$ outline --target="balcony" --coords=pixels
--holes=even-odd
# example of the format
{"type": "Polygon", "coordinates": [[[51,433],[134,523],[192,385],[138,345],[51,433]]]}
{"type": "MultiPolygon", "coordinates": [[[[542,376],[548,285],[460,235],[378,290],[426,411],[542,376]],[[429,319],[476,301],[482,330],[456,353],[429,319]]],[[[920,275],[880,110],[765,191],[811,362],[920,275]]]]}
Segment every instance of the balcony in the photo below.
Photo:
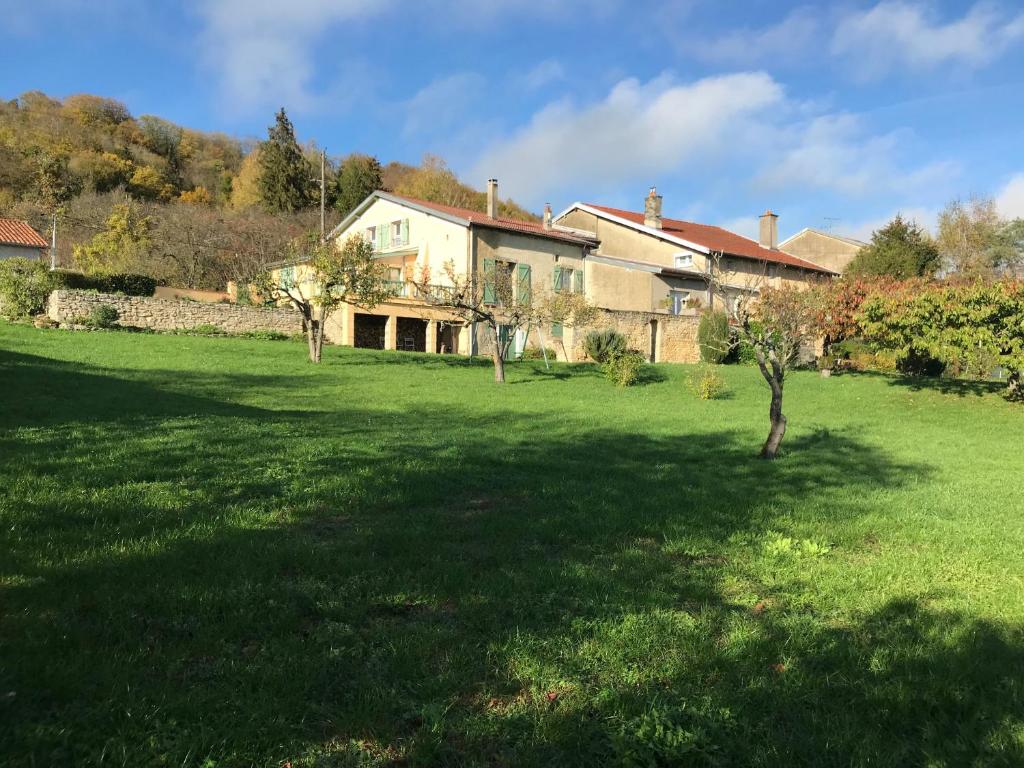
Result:
{"type": "MultiPolygon", "coordinates": [[[[451,301],[451,295],[452,287],[438,284],[425,285],[426,291],[422,291],[411,282],[398,280],[386,280],[385,287],[390,297],[404,299],[427,303],[428,297],[432,297],[436,300],[451,301]]],[[[429,303],[438,303],[434,301],[429,303]]]]}

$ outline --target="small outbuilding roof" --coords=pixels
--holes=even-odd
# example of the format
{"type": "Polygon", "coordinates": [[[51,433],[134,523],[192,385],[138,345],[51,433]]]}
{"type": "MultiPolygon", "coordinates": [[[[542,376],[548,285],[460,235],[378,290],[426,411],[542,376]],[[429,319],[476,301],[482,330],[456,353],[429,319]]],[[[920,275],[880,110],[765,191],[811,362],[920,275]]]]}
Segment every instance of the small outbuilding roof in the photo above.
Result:
{"type": "Polygon", "coordinates": [[[49,245],[44,238],[26,222],[21,220],[5,218],[0,218],[0,245],[10,245],[34,248],[45,248],[49,245]]]}

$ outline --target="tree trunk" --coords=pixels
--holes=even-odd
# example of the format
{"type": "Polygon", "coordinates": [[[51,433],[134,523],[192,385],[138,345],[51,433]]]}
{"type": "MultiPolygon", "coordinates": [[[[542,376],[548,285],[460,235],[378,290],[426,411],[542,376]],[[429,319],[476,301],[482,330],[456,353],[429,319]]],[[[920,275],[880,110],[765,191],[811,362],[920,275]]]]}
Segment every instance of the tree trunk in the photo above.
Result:
{"type": "Polygon", "coordinates": [[[505,383],[504,358],[504,351],[499,339],[499,333],[497,325],[491,325],[492,331],[493,351],[492,357],[494,366],[495,378],[496,383],[505,383]]]}
{"type": "Polygon", "coordinates": [[[1024,401],[1024,384],[1021,379],[1022,375],[1020,370],[1014,370],[1009,373],[1007,381],[1007,391],[1006,395],[1009,400],[1014,401],[1024,401]]]}
{"type": "Polygon", "coordinates": [[[307,324],[307,338],[310,362],[319,363],[321,358],[322,342],[322,333],[320,333],[320,322],[315,320],[310,320],[307,324]]]}
{"type": "Polygon", "coordinates": [[[782,384],[773,378],[769,383],[772,392],[770,408],[770,431],[767,439],[761,451],[760,456],[766,459],[774,459],[777,455],[786,430],[786,418],[782,412],[783,391],[782,384]]]}

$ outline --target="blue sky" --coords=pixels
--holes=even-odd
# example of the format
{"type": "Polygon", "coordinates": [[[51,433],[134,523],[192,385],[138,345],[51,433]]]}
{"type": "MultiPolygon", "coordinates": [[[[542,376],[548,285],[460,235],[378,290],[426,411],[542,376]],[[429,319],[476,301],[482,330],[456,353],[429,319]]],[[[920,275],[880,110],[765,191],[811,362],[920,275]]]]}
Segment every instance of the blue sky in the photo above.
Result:
{"type": "Polygon", "coordinates": [[[192,127],[262,137],[277,107],[286,106],[302,140],[314,139],[334,154],[360,151],[414,163],[426,152],[440,154],[468,182],[480,188],[487,176],[498,176],[503,192],[536,210],[549,201],[558,209],[576,200],[637,209],[652,183],[664,196],[665,214],[754,232],[757,214],[769,206],[778,213],[783,236],[809,225],[864,237],[899,210],[930,226],[943,204],[956,197],[994,195],[1005,215],[1024,216],[1024,6],[1017,0],[881,0],[827,4],[756,0],[367,0],[214,0],[154,4],[124,0],[4,0],[8,33],[0,52],[0,96],[11,98],[33,88],[58,96],[87,91],[122,99],[135,115],[154,113],[192,127]]]}

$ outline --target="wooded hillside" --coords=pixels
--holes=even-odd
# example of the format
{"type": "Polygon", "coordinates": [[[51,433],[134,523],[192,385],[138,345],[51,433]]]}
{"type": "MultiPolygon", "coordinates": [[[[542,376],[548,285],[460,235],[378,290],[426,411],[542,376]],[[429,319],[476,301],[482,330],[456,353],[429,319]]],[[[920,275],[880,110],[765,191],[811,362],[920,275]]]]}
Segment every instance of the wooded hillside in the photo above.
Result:
{"type": "MultiPolygon", "coordinates": [[[[137,271],[181,287],[222,288],[228,279],[245,279],[265,261],[277,258],[289,240],[318,227],[320,150],[313,140],[300,144],[283,109],[263,141],[194,130],[153,115],[133,116],[122,102],[83,93],[60,100],[31,91],[9,101],[0,101],[0,215],[26,219],[49,240],[54,212],[58,223],[58,263],[94,271],[137,271]]],[[[328,157],[326,175],[327,226],[333,226],[372,190],[380,188],[428,200],[484,211],[486,195],[461,182],[439,157],[426,156],[419,167],[393,161],[383,166],[374,156],[352,154],[328,157]]],[[[501,202],[501,215],[527,219],[537,218],[510,201],[501,202]]]]}

